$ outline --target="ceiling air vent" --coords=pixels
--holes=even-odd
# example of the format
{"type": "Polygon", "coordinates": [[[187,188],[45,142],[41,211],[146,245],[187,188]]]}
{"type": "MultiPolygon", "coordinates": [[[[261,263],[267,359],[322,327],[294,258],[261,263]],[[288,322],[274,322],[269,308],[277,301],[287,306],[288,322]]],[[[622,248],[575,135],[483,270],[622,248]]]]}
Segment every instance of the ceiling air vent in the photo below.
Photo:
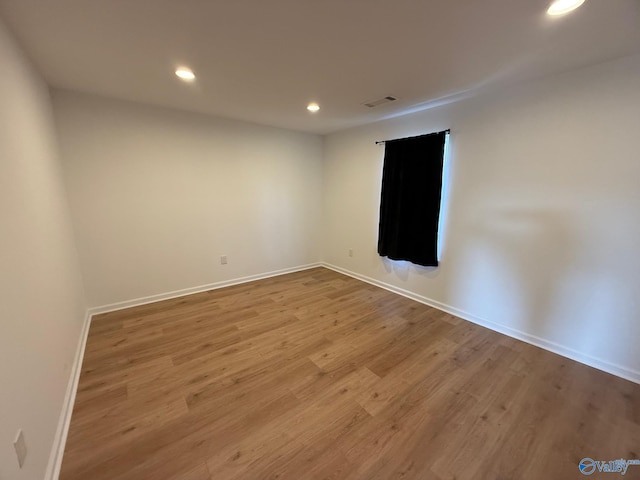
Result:
{"type": "Polygon", "coordinates": [[[385,96],[385,97],[371,101],[363,103],[363,105],[369,108],[374,108],[387,103],[392,102],[397,100],[397,97],[393,96],[385,96]]]}

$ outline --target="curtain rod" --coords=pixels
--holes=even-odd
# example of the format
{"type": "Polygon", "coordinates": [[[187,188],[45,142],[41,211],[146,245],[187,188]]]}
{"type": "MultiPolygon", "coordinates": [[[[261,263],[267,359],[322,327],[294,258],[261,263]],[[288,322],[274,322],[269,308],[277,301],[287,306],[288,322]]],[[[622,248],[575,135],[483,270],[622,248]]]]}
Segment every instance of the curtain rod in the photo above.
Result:
{"type": "MultiPolygon", "coordinates": [[[[443,133],[448,134],[450,134],[450,129],[448,129],[438,132],[433,132],[429,134],[423,134],[426,135],[443,133]]],[[[383,144],[389,141],[393,141],[391,140],[384,140],[382,141],[376,141],[375,144],[383,144]]],[[[403,140],[409,138],[417,138],[415,137],[404,137],[406,138],[396,139],[393,140],[403,140]]],[[[419,135],[419,136],[423,136],[423,135],[419,135]]]]}

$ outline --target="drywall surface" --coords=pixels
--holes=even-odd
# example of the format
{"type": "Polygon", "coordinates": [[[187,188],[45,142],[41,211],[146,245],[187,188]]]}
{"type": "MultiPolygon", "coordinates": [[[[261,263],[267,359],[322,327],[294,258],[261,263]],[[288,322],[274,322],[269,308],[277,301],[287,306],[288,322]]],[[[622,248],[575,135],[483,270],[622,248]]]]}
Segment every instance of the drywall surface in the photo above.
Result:
{"type": "Polygon", "coordinates": [[[0,63],[2,67],[0,78],[0,411],[0,479],[15,480],[41,480],[45,475],[85,314],[82,284],[61,170],[58,158],[50,97],[47,87],[31,66],[4,26],[0,22],[0,63]],[[23,429],[28,451],[24,468],[19,469],[12,443],[19,428],[23,429]]]}
{"type": "Polygon", "coordinates": [[[640,57],[635,56],[555,76],[429,110],[330,135],[325,140],[323,259],[330,264],[406,290],[474,320],[618,373],[640,380],[640,307],[637,295],[640,290],[640,206],[638,133],[640,129],[640,57]],[[380,258],[376,252],[381,173],[385,148],[374,141],[416,135],[448,128],[452,129],[445,168],[445,186],[441,223],[441,265],[437,268],[426,268],[380,258]]]}
{"type": "Polygon", "coordinates": [[[62,91],[54,91],[54,107],[71,207],[89,304],[96,307],[316,262],[321,258],[319,245],[321,212],[322,138],[314,135],[62,91]],[[227,255],[227,265],[221,265],[219,258],[227,255]]]}

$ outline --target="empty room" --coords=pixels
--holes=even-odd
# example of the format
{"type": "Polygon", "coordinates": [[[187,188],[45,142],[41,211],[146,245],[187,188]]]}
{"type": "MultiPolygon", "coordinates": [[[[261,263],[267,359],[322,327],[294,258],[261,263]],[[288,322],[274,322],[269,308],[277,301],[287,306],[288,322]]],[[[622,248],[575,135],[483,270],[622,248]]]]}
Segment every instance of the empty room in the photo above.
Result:
{"type": "Polygon", "coordinates": [[[640,478],[640,156],[635,142],[640,132],[640,3],[636,0],[341,1],[0,0],[0,480],[510,480],[640,478]]]}

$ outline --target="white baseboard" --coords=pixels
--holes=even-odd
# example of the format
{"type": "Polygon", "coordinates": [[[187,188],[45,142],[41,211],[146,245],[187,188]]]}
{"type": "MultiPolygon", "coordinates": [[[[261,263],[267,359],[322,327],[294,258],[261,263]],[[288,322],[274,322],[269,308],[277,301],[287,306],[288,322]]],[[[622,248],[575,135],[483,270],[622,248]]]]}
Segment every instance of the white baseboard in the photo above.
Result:
{"type": "Polygon", "coordinates": [[[249,276],[226,280],[204,285],[139,298],[97,307],[93,307],[88,310],[91,315],[95,315],[119,310],[143,305],[179,297],[203,292],[258,280],[296,272],[322,266],[320,262],[283,269],[249,276]]]}
{"type": "Polygon", "coordinates": [[[587,365],[631,381],[640,384],[640,372],[586,355],[569,348],[533,335],[491,322],[456,308],[384,282],[323,262],[311,264],[218,282],[210,284],[131,300],[89,309],[86,316],[76,353],[51,454],[44,480],[58,480],[81,370],[91,320],[94,315],[147,304],[159,301],[226,287],[309,269],[321,266],[393,292],[479,325],[587,365]]]}
{"type": "Polygon", "coordinates": [[[77,347],[65,396],[62,410],[55,436],[54,441],[45,476],[45,480],[57,480],[59,476],[73,409],[87,340],[91,319],[91,315],[87,311],[84,321],[79,341],[77,347]]]}
{"type": "Polygon", "coordinates": [[[84,354],[88,336],[91,320],[94,315],[147,304],[159,301],[245,283],[322,266],[321,262],[310,264],[244,277],[217,282],[210,284],[126,301],[88,309],[72,367],[69,381],[56,433],[45,476],[45,480],[58,480],[59,476],[73,409],[77,391],[84,354]]]}
{"type": "Polygon", "coordinates": [[[552,352],[578,362],[636,383],[640,384],[640,372],[635,370],[587,355],[570,348],[528,333],[486,320],[470,313],[415,293],[352,271],[326,263],[321,263],[324,267],[390,291],[427,305],[455,316],[516,339],[552,352]]]}

